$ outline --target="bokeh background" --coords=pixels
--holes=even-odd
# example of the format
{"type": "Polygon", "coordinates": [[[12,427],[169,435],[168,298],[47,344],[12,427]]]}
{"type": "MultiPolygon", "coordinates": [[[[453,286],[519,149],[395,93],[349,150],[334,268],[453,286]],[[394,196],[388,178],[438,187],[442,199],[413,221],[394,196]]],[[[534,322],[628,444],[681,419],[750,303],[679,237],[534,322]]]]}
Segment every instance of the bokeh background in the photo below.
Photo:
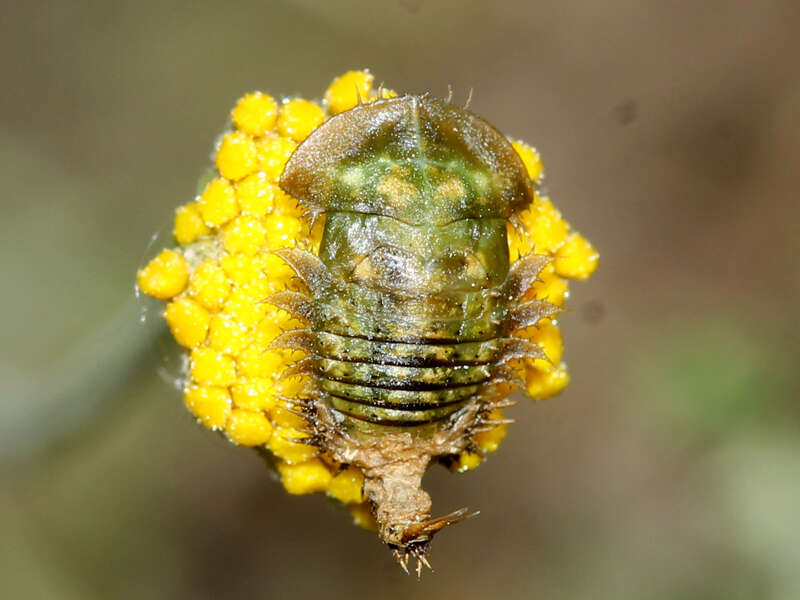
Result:
{"type": "Polygon", "coordinates": [[[89,2],[4,2],[0,30],[0,182],[0,269],[3,292],[0,296],[0,595],[7,598],[402,598],[795,599],[800,597],[800,418],[797,367],[800,332],[800,201],[800,10],[796,1],[549,1],[465,2],[452,0],[223,2],[155,0],[89,2]],[[510,412],[517,421],[500,451],[474,473],[459,477],[436,467],[425,477],[437,514],[467,505],[483,513],[437,537],[431,557],[436,571],[419,582],[404,575],[374,537],[351,526],[347,513],[321,497],[289,498],[256,456],[194,426],[173,384],[175,353],[152,319],[143,323],[132,283],[154,233],[167,243],[173,209],[190,198],[235,98],[252,89],[318,98],[335,74],[364,66],[394,89],[446,95],[450,84],[458,101],[474,90],[471,107],[508,134],[531,142],[542,152],[553,199],[573,226],[591,239],[601,253],[600,269],[590,281],[572,285],[571,313],[562,318],[573,382],[563,395],[544,403],[523,402],[510,412]]]}

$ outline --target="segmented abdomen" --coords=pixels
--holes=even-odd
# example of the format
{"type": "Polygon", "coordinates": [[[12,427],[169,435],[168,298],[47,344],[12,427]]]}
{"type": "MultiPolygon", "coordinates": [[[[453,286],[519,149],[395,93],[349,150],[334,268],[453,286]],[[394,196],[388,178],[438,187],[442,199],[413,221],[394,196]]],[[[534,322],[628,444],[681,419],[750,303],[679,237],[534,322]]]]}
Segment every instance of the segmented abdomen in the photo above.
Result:
{"type": "MultiPolygon", "coordinates": [[[[409,311],[393,314],[362,314],[349,312],[322,302],[317,304],[315,321],[316,349],[315,367],[319,388],[332,408],[354,419],[392,425],[425,423],[445,418],[461,407],[493,378],[500,346],[498,310],[486,310],[481,315],[455,314],[409,317],[409,311]]],[[[469,292],[453,297],[463,305],[470,305],[469,292]]]]}

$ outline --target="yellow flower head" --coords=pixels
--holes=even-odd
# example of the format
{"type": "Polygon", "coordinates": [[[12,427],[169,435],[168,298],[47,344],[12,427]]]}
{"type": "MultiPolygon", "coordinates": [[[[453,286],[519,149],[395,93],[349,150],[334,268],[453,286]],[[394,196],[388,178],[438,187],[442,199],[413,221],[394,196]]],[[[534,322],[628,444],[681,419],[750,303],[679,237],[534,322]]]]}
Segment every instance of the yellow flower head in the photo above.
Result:
{"type": "MultiPolygon", "coordinates": [[[[369,528],[376,525],[364,507],[364,473],[340,463],[321,451],[293,399],[301,398],[307,379],[302,369],[286,377],[287,369],[302,363],[304,352],[273,348],[274,339],[304,325],[268,300],[272,294],[303,289],[294,272],[274,251],[284,248],[302,248],[317,254],[325,215],[312,224],[299,203],[280,188],[277,182],[294,148],[330,117],[360,104],[397,96],[393,91],[375,88],[374,78],[368,71],[351,71],[336,78],[324,94],[323,104],[295,97],[280,104],[269,94],[257,92],[244,95],[231,110],[233,128],[222,137],[215,156],[216,173],[197,197],[176,210],[174,226],[175,248],[165,249],[137,273],[140,291],[166,302],[164,316],[176,341],[186,349],[189,358],[184,391],[185,405],[203,426],[221,432],[235,444],[266,449],[272,454],[283,485],[290,494],[322,493],[349,505],[356,521],[369,528]]],[[[551,258],[524,296],[562,306],[568,296],[568,279],[585,279],[596,269],[598,255],[586,239],[572,230],[548,197],[535,194],[532,203],[508,229],[508,246],[512,262],[533,253],[551,258]]],[[[518,334],[542,348],[545,358],[515,360],[512,364],[530,397],[543,400],[561,391],[570,380],[563,359],[562,335],[555,320],[546,319],[518,334]]],[[[499,447],[507,432],[502,412],[497,408],[486,415],[483,431],[475,431],[467,449],[452,458],[451,467],[459,472],[473,469],[499,447]]],[[[531,179],[537,182],[545,176],[539,152],[521,141],[511,140],[531,179]]]]}

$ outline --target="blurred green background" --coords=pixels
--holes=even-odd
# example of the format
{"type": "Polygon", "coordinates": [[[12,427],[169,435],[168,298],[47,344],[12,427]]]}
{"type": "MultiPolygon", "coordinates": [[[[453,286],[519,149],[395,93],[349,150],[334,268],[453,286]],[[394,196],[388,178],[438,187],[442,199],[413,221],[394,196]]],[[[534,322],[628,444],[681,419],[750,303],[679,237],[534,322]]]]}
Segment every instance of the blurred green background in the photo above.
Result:
{"type": "Polygon", "coordinates": [[[800,599],[800,415],[798,396],[800,202],[800,11],[795,1],[457,2],[452,0],[223,2],[50,2],[4,3],[0,32],[3,90],[0,96],[1,265],[0,444],[0,596],[8,598],[403,598],[800,599]],[[541,149],[555,204],[601,251],[601,268],[589,282],[572,285],[571,313],[562,318],[573,382],[563,395],[545,403],[523,402],[509,413],[518,420],[500,451],[474,473],[460,477],[436,468],[425,478],[437,515],[467,504],[482,515],[437,537],[430,557],[436,570],[419,582],[404,575],[374,536],[352,527],[345,512],[320,497],[289,498],[256,456],[194,426],[169,378],[176,355],[152,321],[142,325],[132,283],[154,233],[167,232],[174,207],[188,201],[235,99],[251,89],[319,97],[335,74],[364,66],[394,89],[446,95],[449,83],[460,101],[474,88],[471,108],[506,132],[541,149]]]}

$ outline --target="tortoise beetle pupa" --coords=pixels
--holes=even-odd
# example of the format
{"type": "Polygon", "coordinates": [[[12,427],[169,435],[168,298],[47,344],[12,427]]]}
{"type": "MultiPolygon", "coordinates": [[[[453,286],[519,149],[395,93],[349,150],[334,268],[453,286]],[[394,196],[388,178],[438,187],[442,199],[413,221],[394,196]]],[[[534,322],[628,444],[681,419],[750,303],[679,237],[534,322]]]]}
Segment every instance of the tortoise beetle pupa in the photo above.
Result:
{"type": "Polygon", "coordinates": [[[421,570],[432,537],[443,528],[471,516],[464,509],[433,519],[430,498],[420,485],[427,468],[436,461],[460,473],[476,467],[504,438],[507,421],[501,413],[516,386],[537,399],[558,393],[568,382],[556,316],[567,295],[567,278],[586,279],[596,267],[597,254],[540,193],[541,165],[534,149],[508,139],[473,113],[433,96],[373,92],[370,74],[352,71],[333,81],[323,106],[297,98],[279,105],[269,95],[257,93],[242,97],[232,114],[234,129],[222,138],[215,155],[217,173],[196,200],[178,209],[175,224],[176,249],[163,251],[138,273],[142,292],[168,301],[164,315],[177,341],[188,349],[190,357],[184,393],[185,404],[204,426],[268,455],[290,494],[323,492],[349,506],[358,523],[375,529],[405,570],[410,556],[421,570]]]}

